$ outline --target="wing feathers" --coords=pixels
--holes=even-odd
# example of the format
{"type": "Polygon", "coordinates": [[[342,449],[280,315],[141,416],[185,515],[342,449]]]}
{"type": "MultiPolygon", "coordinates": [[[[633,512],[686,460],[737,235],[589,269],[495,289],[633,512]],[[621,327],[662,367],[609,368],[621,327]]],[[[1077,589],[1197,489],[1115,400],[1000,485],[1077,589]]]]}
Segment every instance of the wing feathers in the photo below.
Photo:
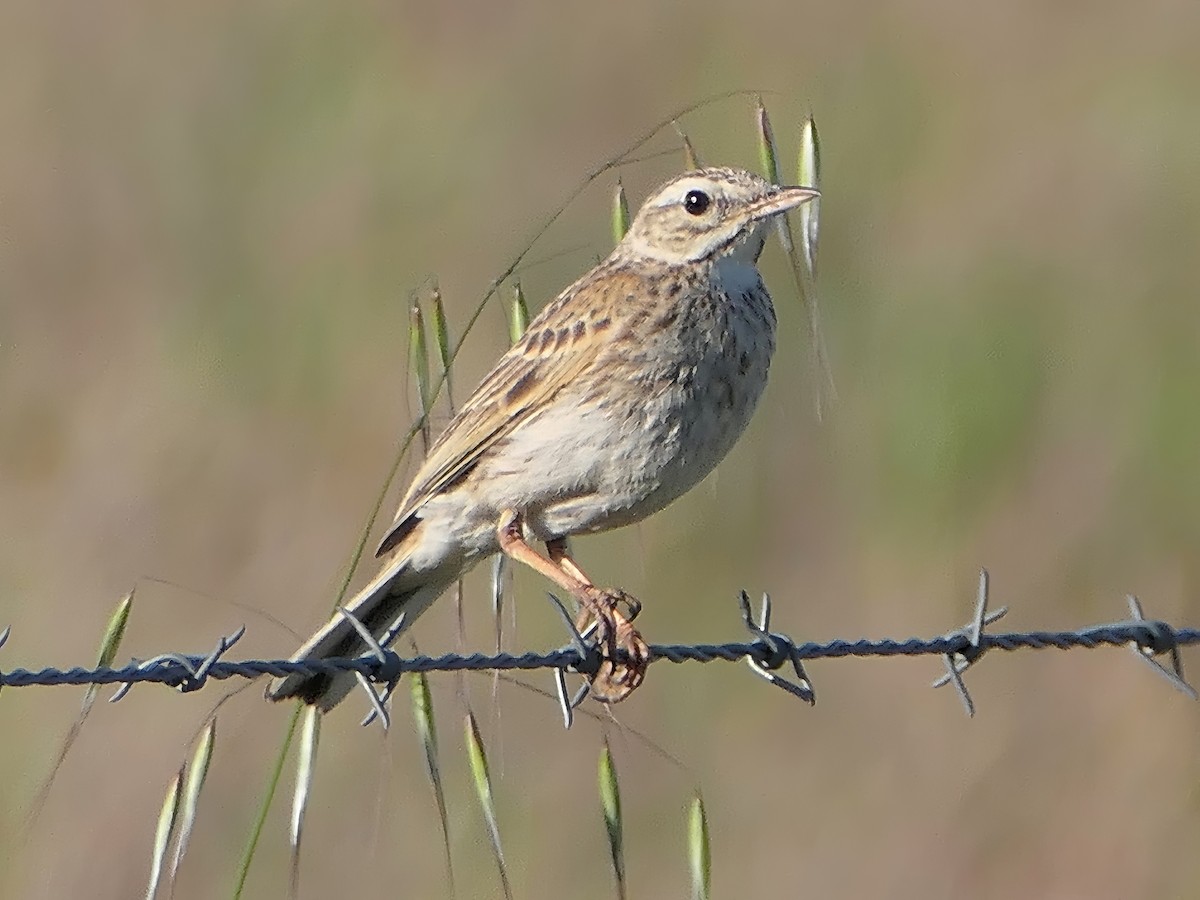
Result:
{"type": "Polygon", "coordinates": [[[492,446],[510,435],[536,413],[548,406],[559,392],[595,365],[614,336],[613,323],[618,311],[643,295],[642,279],[633,273],[608,271],[603,265],[562,293],[533,320],[523,337],[504,355],[476,389],[437,440],[400,505],[396,521],[381,543],[380,555],[394,547],[411,526],[412,516],[426,501],[468,475],[492,446]]]}

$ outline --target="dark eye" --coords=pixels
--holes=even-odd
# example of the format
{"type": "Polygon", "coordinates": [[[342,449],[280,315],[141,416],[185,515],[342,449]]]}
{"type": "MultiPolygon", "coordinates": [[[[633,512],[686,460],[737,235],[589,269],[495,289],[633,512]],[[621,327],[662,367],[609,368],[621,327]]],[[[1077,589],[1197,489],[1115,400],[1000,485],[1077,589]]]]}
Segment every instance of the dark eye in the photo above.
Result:
{"type": "Polygon", "coordinates": [[[709,208],[711,201],[709,195],[702,191],[698,190],[691,190],[685,195],[684,202],[684,208],[690,214],[696,216],[702,215],[709,208]]]}

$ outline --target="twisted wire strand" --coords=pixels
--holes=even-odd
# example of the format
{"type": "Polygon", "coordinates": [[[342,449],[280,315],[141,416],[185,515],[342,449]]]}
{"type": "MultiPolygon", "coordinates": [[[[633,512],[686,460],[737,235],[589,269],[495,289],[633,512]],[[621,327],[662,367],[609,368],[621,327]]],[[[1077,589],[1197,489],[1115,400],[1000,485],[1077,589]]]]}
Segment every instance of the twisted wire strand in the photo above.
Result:
{"type": "MultiPolygon", "coordinates": [[[[123,667],[15,669],[0,672],[1,687],[158,683],[193,691],[210,679],[280,677],[295,674],[312,675],[354,671],[376,682],[393,682],[406,672],[433,672],[558,669],[589,673],[598,663],[593,647],[587,654],[572,646],[546,652],[449,654],[402,657],[392,651],[359,657],[300,661],[260,659],[229,661],[218,658],[234,641],[228,640],[212,655],[168,654],[147,661],[134,661],[123,667]]],[[[985,650],[1066,649],[1133,645],[1146,654],[1173,652],[1178,647],[1200,644],[1200,629],[1174,627],[1156,620],[1134,620],[1076,630],[980,633],[976,644],[965,630],[933,638],[835,640],[797,644],[783,634],[773,632],[758,640],[715,644],[651,644],[651,663],[665,660],[677,663],[751,660],[771,670],[787,662],[851,657],[948,656],[976,660],[985,650]]]]}

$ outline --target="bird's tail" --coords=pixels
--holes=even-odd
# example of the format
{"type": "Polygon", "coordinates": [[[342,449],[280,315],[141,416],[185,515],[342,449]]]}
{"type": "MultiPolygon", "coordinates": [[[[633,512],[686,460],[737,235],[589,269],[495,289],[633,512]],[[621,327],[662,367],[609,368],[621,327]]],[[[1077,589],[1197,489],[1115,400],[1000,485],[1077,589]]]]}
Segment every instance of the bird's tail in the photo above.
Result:
{"type": "MultiPolygon", "coordinates": [[[[422,572],[415,571],[403,557],[387,566],[344,607],[356,619],[381,643],[391,643],[460,576],[460,572],[453,566],[422,572]]],[[[356,679],[352,672],[333,675],[292,675],[275,679],[267,688],[266,697],[277,701],[295,697],[328,712],[355,687],[356,679]]],[[[290,658],[295,662],[317,659],[358,656],[369,649],[352,622],[338,612],[290,658]]]]}

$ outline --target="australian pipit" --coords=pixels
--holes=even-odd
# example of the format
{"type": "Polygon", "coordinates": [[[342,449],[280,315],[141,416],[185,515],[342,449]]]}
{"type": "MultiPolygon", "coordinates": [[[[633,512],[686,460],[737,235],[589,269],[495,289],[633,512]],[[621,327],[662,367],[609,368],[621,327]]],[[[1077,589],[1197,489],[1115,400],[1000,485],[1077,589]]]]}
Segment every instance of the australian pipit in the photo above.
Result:
{"type": "MultiPolygon", "coordinates": [[[[483,558],[501,552],[537,570],[580,602],[582,614],[593,622],[604,662],[591,687],[601,700],[620,701],[642,681],[649,648],[621,610],[639,606],[623,592],[595,586],[567,551],[567,537],[630,525],[663,508],[694,486],[720,462],[743,432],[766,382],[775,343],[776,313],[756,267],[770,219],[818,195],[810,188],[775,186],[747,171],[710,167],[673,178],[650,196],[611,255],[549,303],[471,395],[433,446],[406,494],[377,554],[385,559],[379,574],[345,606],[377,639],[392,640],[453,583],[483,558]]],[[[296,697],[327,710],[343,699],[355,683],[353,674],[278,678],[267,690],[271,699],[296,697]]],[[[358,655],[367,649],[351,622],[338,614],[295,653],[294,660],[358,655]]]]}

